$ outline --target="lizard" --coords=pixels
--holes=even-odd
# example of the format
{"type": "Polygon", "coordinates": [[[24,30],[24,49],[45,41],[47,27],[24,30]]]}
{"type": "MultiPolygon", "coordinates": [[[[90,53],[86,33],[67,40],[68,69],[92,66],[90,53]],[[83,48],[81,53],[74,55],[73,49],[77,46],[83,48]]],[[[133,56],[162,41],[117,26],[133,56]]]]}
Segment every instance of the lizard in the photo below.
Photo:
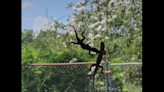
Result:
{"type": "Polygon", "coordinates": [[[91,71],[91,67],[96,66],[96,67],[93,74],[93,87],[94,85],[94,78],[97,71],[99,67],[102,68],[101,71],[101,73],[103,73],[102,70],[103,72],[103,67],[101,66],[100,65],[103,55],[105,46],[103,42],[101,42],[101,45],[99,54],[97,58],[96,64],[93,64],[91,65],[89,70],[91,71]]]}
{"type": "MultiPolygon", "coordinates": [[[[78,37],[76,29],[73,27],[75,26],[69,25],[72,26],[75,31],[75,34],[77,41],[76,43],[74,42],[70,42],[69,44],[73,43],[73,44],[79,44],[81,47],[82,48],[86,50],[89,50],[89,54],[92,56],[93,56],[90,52],[91,51],[96,52],[97,55],[100,51],[97,49],[93,47],[90,47],[89,45],[90,41],[88,44],[84,44],[83,41],[85,40],[85,36],[83,35],[85,31],[83,31],[81,35],[83,36],[83,39],[81,39],[78,37]]],[[[102,54],[105,54],[105,50],[104,53],[102,54]]]]}

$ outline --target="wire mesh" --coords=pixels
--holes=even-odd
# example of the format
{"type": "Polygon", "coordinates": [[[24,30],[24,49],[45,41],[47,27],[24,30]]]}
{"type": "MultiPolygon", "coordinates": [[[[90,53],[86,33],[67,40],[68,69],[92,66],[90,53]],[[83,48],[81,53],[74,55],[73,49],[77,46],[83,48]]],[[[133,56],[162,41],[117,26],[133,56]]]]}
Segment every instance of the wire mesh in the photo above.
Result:
{"type": "MultiPolygon", "coordinates": [[[[112,71],[112,77],[110,81],[112,81],[112,92],[142,92],[142,64],[130,65],[126,65],[127,64],[123,65],[112,65],[110,66],[112,71]]],[[[110,87],[109,88],[110,90],[110,87]]]]}
{"type": "MultiPolygon", "coordinates": [[[[73,64],[68,63],[62,64],[58,63],[52,64],[36,65],[38,64],[24,65],[22,67],[22,81],[21,79],[22,85],[22,92],[138,92],[142,92],[142,64],[137,64],[129,65],[125,63],[119,65],[115,64],[107,65],[111,66],[107,70],[112,70],[111,77],[111,79],[109,75],[108,78],[108,88],[106,88],[105,83],[105,73],[103,74],[100,73],[100,68],[95,77],[93,86],[93,76],[89,74],[89,70],[91,63],[86,62],[88,63],[83,62],[85,63],[71,63],[73,64]],[[111,85],[111,90],[110,88],[111,85]]],[[[104,71],[106,62],[101,65],[104,67],[104,71]]]]}
{"type": "Polygon", "coordinates": [[[99,74],[100,71],[98,71],[94,81],[95,86],[93,90],[93,76],[88,74],[90,66],[90,64],[85,64],[67,65],[63,65],[57,64],[59,65],[53,65],[35,66],[29,66],[31,65],[25,66],[27,65],[22,66],[22,92],[104,92],[104,76],[103,74],[99,74]]]}

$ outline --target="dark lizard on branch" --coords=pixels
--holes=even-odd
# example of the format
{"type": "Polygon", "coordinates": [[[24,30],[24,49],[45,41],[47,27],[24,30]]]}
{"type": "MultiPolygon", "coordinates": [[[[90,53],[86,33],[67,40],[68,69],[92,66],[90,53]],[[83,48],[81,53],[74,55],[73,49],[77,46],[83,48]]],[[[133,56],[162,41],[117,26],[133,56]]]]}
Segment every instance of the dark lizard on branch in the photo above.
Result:
{"type": "MultiPolygon", "coordinates": [[[[85,31],[83,31],[81,35],[83,36],[83,39],[81,41],[77,34],[77,32],[75,28],[73,27],[75,26],[69,25],[72,26],[75,31],[75,33],[77,41],[76,43],[74,42],[70,42],[71,45],[71,43],[75,44],[79,44],[81,47],[82,48],[86,50],[89,50],[89,54],[92,56],[93,56],[90,52],[91,51],[96,52],[97,55],[100,51],[97,49],[89,46],[89,42],[88,44],[84,44],[83,41],[85,40],[85,36],[83,35],[85,31]]],[[[105,54],[105,50],[104,53],[102,54],[105,54]]]]}
{"type": "Polygon", "coordinates": [[[99,54],[97,58],[96,64],[93,64],[91,65],[89,70],[91,71],[91,67],[96,66],[96,67],[93,74],[93,87],[94,85],[94,78],[97,71],[99,67],[102,68],[101,71],[101,73],[103,73],[102,70],[103,72],[103,67],[101,66],[100,65],[103,55],[105,46],[103,42],[101,42],[101,45],[99,54]]]}

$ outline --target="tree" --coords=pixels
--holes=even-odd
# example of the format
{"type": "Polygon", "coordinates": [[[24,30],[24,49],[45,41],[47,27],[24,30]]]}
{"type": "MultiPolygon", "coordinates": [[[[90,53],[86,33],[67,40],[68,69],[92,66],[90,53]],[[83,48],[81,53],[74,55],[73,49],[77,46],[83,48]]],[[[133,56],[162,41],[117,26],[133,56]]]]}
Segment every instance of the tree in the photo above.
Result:
{"type": "Polygon", "coordinates": [[[26,30],[26,29],[23,31],[21,31],[21,36],[22,42],[29,42],[27,43],[33,42],[33,38],[34,38],[33,34],[33,30],[26,30]]]}

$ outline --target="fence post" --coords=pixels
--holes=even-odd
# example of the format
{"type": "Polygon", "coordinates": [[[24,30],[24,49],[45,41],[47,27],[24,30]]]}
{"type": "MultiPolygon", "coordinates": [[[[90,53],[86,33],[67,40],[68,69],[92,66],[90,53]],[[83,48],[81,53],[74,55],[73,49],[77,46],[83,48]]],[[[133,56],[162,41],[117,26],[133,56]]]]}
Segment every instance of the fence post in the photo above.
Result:
{"type": "MultiPolygon", "coordinates": [[[[105,92],[109,92],[108,87],[109,87],[108,84],[109,83],[108,80],[108,73],[105,72],[105,92]]],[[[109,70],[108,69],[108,61],[106,61],[105,64],[105,71],[109,70]]]]}
{"type": "MultiPolygon", "coordinates": [[[[109,79],[110,85],[110,92],[112,92],[112,73],[110,73],[110,81],[109,79]]],[[[110,63],[109,64],[109,70],[113,71],[112,70],[110,63]]]]}

